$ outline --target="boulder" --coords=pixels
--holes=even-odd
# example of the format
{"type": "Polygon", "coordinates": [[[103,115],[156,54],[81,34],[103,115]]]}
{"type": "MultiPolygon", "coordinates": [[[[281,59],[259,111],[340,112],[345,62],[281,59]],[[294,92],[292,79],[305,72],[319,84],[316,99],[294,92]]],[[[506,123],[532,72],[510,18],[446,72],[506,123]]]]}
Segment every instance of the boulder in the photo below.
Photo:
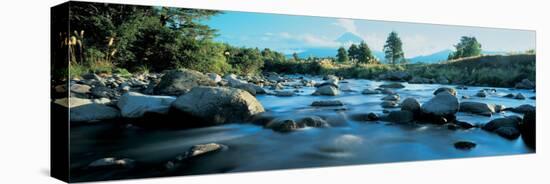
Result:
{"type": "Polygon", "coordinates": [[[281,120],[282,119],[276,119],[266,125],[266,128],[269,128],[273,130],[273,131],[280,132],[284,133],[293,131],[297,129],[302,128],[300,125],[293,120],[289,119],[285,119],[281,120]]]}
{"type": "Polygon", "coordinates": [[[215,73],[207,73],[207,75],[212,81],[216,82],[216,83],[221,81],[222,80],[221,76],[215,73]]]}
{"type": "Polygon", "coordinates": [[[69,113],[71,123],[72,122],[86,122],[106,120],[114,119],[119,117],[120,116],[120,112],[115,108],[110,107],[106,105],[100,104],[91,103],[89,104],[82,105],[75,107],[69,109],[70,113],[69,113]]]}
{"type": "Polygon", "coordinates": [[[90,93],[90,91],[91,87],[89,85],[81,84],[71,84],[70,87],[70,91],[74,93],[85,94],[90,93]]]}
{"type": "Polygon", "coordinates": [[[454,96],[457,96],[457,92],[456,89],[452,88],[444,87],[440,87],[442,88],[438,88],[435,92],[434,90],[433,94],[436,95],[441,92],[445,91],[449,93],[454,96]]]}
{"type": "Polygon", "coordinates": [[[128,92],[120,97],[118,101],[117,106],[121,112],[121,116],[127,118],[137,118],[141,117],[146,113],[152,113],[165,114],[169,112],[171,105],[176,99],[175,97],[167,96],[159,96],[145,95],[135,92],[128,92]]]}
{"type": "Polygon", "coordinates": [[[370,89],[366,89],[362,91],[362,94],[368,95],[375,94],[380,94],[380,91],[378,90],[370,89]]]}
{"type": "Polygon", "coordinates": [[[384,108],[397,108],[398,106],[397,102],[395,101],[383,101],[380,105],[384,108]]]}
{"type": "Polygon", "coordinates": [[[420,106],[421,106],[419,102],[414,98],[409,98],[411,97],[407,98],[401,103],[401,110],[405,110],[413,112],[419,112],[420,110],[420,106]]]}
{"type": "Polygon", "coordinates": [[[382,94],[390,95],[394,95],[397,94],[397,93],[390,89],[385,88],[381,88],[380,90],[382,94]]]}
{"type": "Polygon", "coordinates": [[[187,93],[178,97],[172,104],[172,107],[180,111],[202,120],[209,124],[221,124],[231,122],[248,121],[255,115],[259,114],[265,111],[260,102],[253,96],[249,93],[239,89],[232,88],[210,87],[194,87],[187,93]]]}
{"type": "Polygon", "coordinates": [[[391,111],[383,120],[396,123],[405,123],[412,122],[414,119],[414,115],[411,111],[405,110],[400,110],[396,111],[391,111]]]}
{"type": "Polygon", "coordinates": [[[98,86],[91,88],[91,92],[92,96],[99,98],[113,98],[117,96],[117,92],[115,90],[108,87],[98,86]]]}
{"type": "Polygon", "coordinates": [[[514,98],[515,96],[515,95],[511,93],[509,94],[508,94],[502,97],[509,98],[514,98]]]}
{"type": "Polygon", "coordinates": [[[338,100],[324,100],[322,101],[316,101],[312,102],[311,106],[342,106],[345,104],[338,100]]]}
{"type": "Polygon", "coordinates": [[[524,115],[523,119],[519,127],[522,138],[526,145],[530,147],[535,149],[536,147],[536,111],[529,111],[524,114],[524,115]]]}
{"type": "Polygon", "coordinates": [[[454,119],[456,113],[459,109],[459,103],[457,98],[450,93],[446,91],[438,93],[435,97],[434,97],[422,105],[421,108],[422,113],[431,118],[428,119],[439,119],[442,117],[446,119],[454,119]]]}
{"type": "Polygon", "coordinates": [[[298,124],[303,125],[310,127],[319,127],[321,128],[330,127],[330,126],[325,120],[320,117],[316,116],[308,116],[310,117],[306,117],[299,120],[298,124]]]}
{"type": "Polygon", "coordinates": [[[217,151],[221,151],[229,148],[225,145],[216,143],[209,143],[207,144],[200,144],[192,146],[185,154],[185,158],[197,157],[198,156],[207,154],[212,153],[217,151]]]}
{"type": "Polygon", "coordinates": [[[375,113],[371,112],[367,114],[367,119],[365,120],[370,121],[376,121],[380,119],[378,115],[375,113]]]}
{"type": "Polygon", "coordinates": [[[537,108],[533,106],[528,104],[524,104],[514,108],[507,108],[504,110],[509,110],[516,113],[525,113],[529,111],[535,111],[536,109],[537,108]]]}
{"type": "Polygon", "coordinates": [[[523,79],[522,81],[515,84],[515,88],[520,89],[534,89],[535,87],[535,83],[530,81],[529,79],[523,79]]]}
{"type": "Polygon", "coordinates": [[[54,103],[58,104],[64,107],[71,108],[80,106],[93,103],[92,100],[88,99],[79,98],[75,97],[68,97],[70,98],[66,98],[58,99],[54,100],[54,103]]]}
{"type": "Polygon", "coordinates": [[[177,70],[171,70],[167,72],[161,79],[159,83],[154,89],[154,93],[160,95],[178,96],[184,94],[190,90],[194,87],[201,86],[214,86],[217,84],[207,76],[197,71],[185,69],[181,69],[177,70]]]}
{"type": "Polygon", "coordinates": [[[469,141],[458,141],[454,143],[454,147],[457,149],[464,150],[468,150],[472,149],[476,147],[476,143],[469,141]]]}
{"type": "Polygon", "coordinates": [[[462,112],[464,112],[476,114],[486,116],[491,116],[493,112],[494,114],[495,112],[495,105],[478,102],[461,102],[459,111],[462,112]]]}
{"type": "Polygon", "coordinates": [[[515,95],[514,98],[515,99],[521,100],[525,100],[526,98],[523,94],[519,93],[515,95]]]}
{"type": "Polygon", "coordinates": [[[81,76],[83,79],[90,80],[102,80],[102,78],[94,73],[89,73],[85,74],[81,76]]]}
{"type": "Polygon", "coordinates": [[[476,97],[485,98],[487,96],[485,92],[483,91],[478,91],[480,92],[476,93],[475,97],[476,95],[476,97]]]}
{"type": "Polygon", "coordinates": [[[500,118],[494,119],[487,123],[487,124],[483,125],[482,129],[488,131],[496,133],[501,136],[510,139],[515,139],[520,136],[519,128],[519,124],[521,120],[521,118],[516,116],[508,116],[510,117],[500,118]]]}
{"type": "Polygon", "coordinates": [[[317,88],[317,90],[312,94],[315,95],[320,95],[331,96],[335,96],[339,95],[339,89],[331,85],[322,85],[321,87],[317,88]]]}
{"type": "Polygon", "coordinates": [[[380,100],[387,101],[399,101],[400,97],[399,95],[389,95],[384,97],[380,100]]]}
{"type": "Polygon", "coordinates": [[[295,95],[296,94],[292,91],[274,91],[274,95],[276,96],[285,97],[290,97],[295,95]]]}
{"type": "Polygon", "coordinates": [[[405,86],[403,84],[399,83],[390,83],[386,84],[383,84],[378,87],[382,88],[404,88],[405,86]]]}

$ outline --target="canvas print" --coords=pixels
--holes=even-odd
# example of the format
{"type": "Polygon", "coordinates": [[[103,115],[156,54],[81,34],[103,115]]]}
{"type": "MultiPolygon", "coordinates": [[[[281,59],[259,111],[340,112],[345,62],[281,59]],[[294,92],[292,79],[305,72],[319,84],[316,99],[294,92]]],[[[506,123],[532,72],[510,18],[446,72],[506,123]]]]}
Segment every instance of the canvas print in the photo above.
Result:
{"type": "Polygon", "coordinates": [[[75,182],[226,173],[444,159],[535,153],[536,99],[536,31],[511,29],[442,25],[340,18],[197,9],[181,7],[145,6],[71,1],[51,8],[51,47],[52,175],[68,182],[75,182]]]}

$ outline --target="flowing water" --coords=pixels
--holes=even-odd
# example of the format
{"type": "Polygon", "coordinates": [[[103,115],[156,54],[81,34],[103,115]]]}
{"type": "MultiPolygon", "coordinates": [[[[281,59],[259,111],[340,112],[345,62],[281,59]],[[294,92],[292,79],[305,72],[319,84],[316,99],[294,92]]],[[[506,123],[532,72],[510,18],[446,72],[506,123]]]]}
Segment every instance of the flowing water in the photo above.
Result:
{"type": "MultiPolygon", "coordinates": [[[[384,95],[362,95],[361,90],[368,88],[375,88],[385,82],[346,79],[340,85],[341,89],[350,88],[356,92],[343,92],[338,96],[312,96],[315,87],[300,88],[297,96],[289,97],[280,97],[269,95],[258,95],[257,99],[261,102],[268,114],[280,118],[296,118],[308,115],[317,115],[326,119],[332,127],[326,128],[306,128],[288,133],[281,133],[248,123],[237,123],[211,127],[182,130],[154,130],[103,123],[75,126],[71,127],[71,160],[72,180],[79,181],[149,177],[172,175],[186,175],[296,168],[409,161],[533,153],[531,149],[525,146],[521,138],[509,140],[478,128],[463,130],[450,130],[441,125],[423,124],[394,124],[382,121],[378,122],[354,121],[353,115],[371,112],[382,114],[381,99],[384,95]],[[167,173],[163,168],[165,163],[184,153],[193,145],[213,142],[227,145],[229,149],[200,157],[187,164],[184,168],[167,173]],[[91,162],[104,157],[130,158],[136,161],[136,170],[88,170],[84,168],[91,162]],[[310,107],[311,102],[318,100],[339,100],[345,103],[345,107],[310,107]],[[459,140],[474,141],[477,145],[473,150],[459,150],[452,145],[459,140]]],[[[535,100],[528,98],[536,95],[532,90],[520,90],[504,88],[496,88],[496,93],[488,93],[487,98],[476,98],[475,94],[486,87],[469,87],[465,90],[457,89],[459,101],[476,101],[513,107],[525,104],[535,105],[535,100]],[[501,97],[509,93],[521,93],[529,99],[519,100],[501,97]],[[461,96],[471,96],[471,99],[460,99],[461,96]]],[[[431,84],[413,84],[403,83],[406,88],[394,90],[403,98],[414,97],[422,103],[433,97],[433,90],[447,85],[431,84]]],[[[512,115],[522,116],[511,112],[506,112],[489,117],[463,113],[457,113],[457,119],[475,124],[484,124],[492,119],[512,115]]],[[[319,82],[320,78],[311,78],[319,82]]]]}

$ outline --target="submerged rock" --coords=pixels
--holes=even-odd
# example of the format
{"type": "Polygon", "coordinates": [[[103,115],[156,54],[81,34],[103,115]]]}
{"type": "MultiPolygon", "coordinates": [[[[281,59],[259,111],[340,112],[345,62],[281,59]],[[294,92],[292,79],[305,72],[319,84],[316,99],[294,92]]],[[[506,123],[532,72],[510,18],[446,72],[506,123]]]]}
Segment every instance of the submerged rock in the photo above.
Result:
{"type": "Polygon", "coordinates": [[[249,121],[253,116],[265,111],[260,102],[252,95],[242,90],[233,88],[209,87],[194,87],[189,92],[184,95],[180,96],[173,102],[172,107],[180,111],[201,119],[210,124],[220,124],[232,122],[236,122],[249,121]]]}
{"type": "Polygon", "coordinates": [[[382,98],[381,100],[388,101],[399,101],[400,97],[399,95],[389,95],[387,96],[382,98]]]}
{"type": "Polygon", "coordinates": [[[325,100],[323,101],[316,101],[312,102],[311,106],[342,106],[344,105],[343,102],[342,102],[338,100],[325,100]]]}
{"type": "Polygon", "coordinates": [[[457,149],[464,150],[468,150],[472,149],[476,147],[476,143],[469,141],[458,141],[454,143],[454,147],[457,149]]]}
{"type": "Polygon", "coordinates": [[[331,126],[325,121],[325,120],[320,117],[316,116],[310,116],[301,119],[298,124],[303,125],[310,127],[318,127],[322,128],[331,126]]]}
{"type": "Polygon", "coordinates": [[[480,92],[476,93],[475,97],[476,95],[476,97],[485,98],[487,96],[485,92],[483,91],[478,91],[480,92]]]}
{"type": "Polygon", "coordinates": [[[404,88],[405,86],[403,84],[399,83],[390,83],[386,84],[383,84],[378,87],[382,88],[404,88]]]}
{"type": "Polygon", "coordinates": [[[137,118],[142,117],[145,113],[149,113],[151,112],[160,114],[164,114],[168,113],[169,109],[170,109],[171,105],[176,99],[175,97],[167,96],[160,96],[144,95],[139,93],[133,92],[129,92],[120,97],[117,106],[121,111],[122,117],[129,118],[137,118]]]}
{"type": "Polygon", "coordinates": [[[302,128],[300,125],[293,120],[291,119],[286,119],[282,120],[275,120],[267,124],[266,127],[272,129],[273,131],[285,133],[289,132],[302,128]]]}
{"type": "Polygon", "coordinates": [[[295,92],[291,91],[280,91],[276,90],[278,91],[274,91],[274,95],[276,96],[283,97],[290,97],[295,95],[295,92]]]}
{"type": "Polygon", "coordinates": [[[383,120],[396,123],[405,123],[412,122],[414,119],[414,115],[411,111],[405,110],[400,110],[396,111],[391,111],[386,117],[381,120],[383,120]]]}
{"type": "Polygon", "coordinates": [[[525,100],[526,98],[523,94],[519,93],[515,95],[514,98],[515,99],[521,100],[525,100]]]}
{"type": "Polygon", "coordinates": [[[366,89],[362,91],[362,94],[368,95],[375,94],[380,94],[380,91],[378,90],[370,89],[366,89]]]}
{"type": "Polygon", "coordinates": [[[185,69],[180,69],[176,70],[171,70],[166,73],[161,79],[159,84],[153,89],[155,94],[163,95],[178,96],[184,94],[190,90],[194,87],[201,86],[214,86],[217,84],[207,76],[197,71],[185,69]]]}
{"type": "Polygon", "coordinates": [[[409,98],[411,97],[407,98],[401,103],[401,110],[405,110],[410,111],[414,113],[415,112],[419,112],[421,107],[420,103],[414,98],[409,98]]]}
{"type": "Polygon", "coordinates": [[[395,101],[383,101],[380,105],[384,108],[397,108],[398,106],[397,102],[395,101]]]}

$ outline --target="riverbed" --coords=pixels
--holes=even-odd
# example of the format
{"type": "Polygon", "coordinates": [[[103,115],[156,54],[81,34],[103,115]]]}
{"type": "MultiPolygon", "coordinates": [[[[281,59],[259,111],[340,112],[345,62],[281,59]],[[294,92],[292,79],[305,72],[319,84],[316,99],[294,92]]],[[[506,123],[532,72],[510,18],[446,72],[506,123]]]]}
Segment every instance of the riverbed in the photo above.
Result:
{"type": "MultiPolygon", "coordinates": [[[[285,97],[270,95],[257,95],[256,97],[266,110],[266,114],[278,118],[293,118],[311,115],[324,117],[331,126],[326,128],[305,128],[287,133],[278,132],[250,123],[236,123],[202,128],[169,130],[165,129],[150,129],[124,124],[101,122],[71,127],[70,137],[72,181],[81,181],[136,178],[175,175],[184,175],[205,174],[328,166],[333,166],[442,159],[533,153],[534,151],[525,145],[521,138],[510,140],[478,128],[451,130],[444,126],[425,123],[399,124],[381,121],[362,121],[352,117],[371,112],[382,114],[384,109],[381,105],[383,94],[365,95],[361,93],[364,89],[373,88],[388,82],[357,79],[346,79],[339,82],[341,91],[339,96],[313,96],[316,87],[300,87],[295,96],[285,97]],[[187,151],[191,146],[206,143],[216,143],[227,145],[228,149],[195,159],[184,167],[175,171],[165,172],[164,167],[166,162],[187,151]],[[95,160],[106,157],[129,158],[136,161],[136,167],[129,170],[86,170],[86,166],[95,160]],[[345,106],[331,107],[312,107],[311,102],[321,100],[340,100],[345,106]],[[456,149],[452,144],[461,140],[474,142],[478,145],[470,150],[456,149]]],[[[515,107],[525,104],[535,105],[535,100],[530,98],[536,95],[534,91],[502,88],[466,86],[468,89],[457,89],[459,101],[473,101],[515,107]],[[528,99],[522,100],[502,97],[510,93],[522,93],[528,99]],[[474,97],[478,91],[487,88],[495,89],[495,92],[488,92],[486,98],[474,97]],[[461,99],[466,95],[469,99],[461,99]]],[[[412,97],[423,103],[433,97],[433,92],[440,87],[456,87],[456,85],[426,84],[410,84],[403,82],[405,88],[393,90],[401,96],[401,100],[412,97]]],[[[493,119],[512,115],[523,116],[512,112],[495,113],[491,117],[457,112],[457,120],[482,125],[493,119]]],[[[321,82],[321,78],[308,77],[308,79],[321,82]]],[[[283,90],[297,90],[289,87],[283,90]]],[[[291,81],[287,86],[293,86],[291,81]]],[[[304,76],[290,76],[295,78],[304,76]]],[[[266,87],[267,92],[272,92],[266,87]]]]}

